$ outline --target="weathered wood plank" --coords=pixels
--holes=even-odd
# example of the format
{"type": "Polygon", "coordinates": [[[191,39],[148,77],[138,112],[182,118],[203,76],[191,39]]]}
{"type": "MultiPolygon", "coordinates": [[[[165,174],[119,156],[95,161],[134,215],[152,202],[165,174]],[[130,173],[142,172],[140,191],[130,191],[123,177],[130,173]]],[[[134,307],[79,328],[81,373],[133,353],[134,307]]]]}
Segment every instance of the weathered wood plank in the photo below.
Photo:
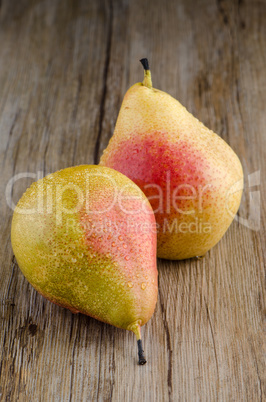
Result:
{"type": "MultiPolygon", "coordinates": [[[[172,400],[263,400],[265,396],[265,362],[263,352],[263,319],[265,315],[265,202],[265,135],[266,76],[265,72],[266,4],[261,1],[159,1],[147,2],[124,0],[103,1],[67,0],[25,1],[3,0],[0,9],[0,150],[2,171],[0,185],[1,194],[0,215],[1,228],[0,271],[1,328],[0,333],[0,394],[3,400],[59,401],[106,400],[122,401],[137,400],[157,401],[172,400]],[[142,79],[142,70],[138,61],[142,56],[150,59],[154,86],[172,94],[203,122],[223,137],[239,155],[244,167],[246,188],[239,215],[255,230],[235,221],[222,240],[204,259],[175,262],[158,261],[160,292],[155,314],[143,329],[144,348],[149,361],[146,366],[137,367],[134,335],[81,315],[75,315],[48,302],[35,292],[22,275],[13,256],[10,241],[11,210],[7,204],[4,195],[7,183],[14,174],[25,172],[45,174],[71,165],[97,162],[112,133],[123,96],[129,86],[142,79]],[[251,191],[261,191],[261,205],[252,213],[251,191]],[[260,170],[261,181],[253,179],[247,176],[260,170]]],[[[14,186],[12,198],[16,203],[32,179],[19,179],[14,186]]]]}

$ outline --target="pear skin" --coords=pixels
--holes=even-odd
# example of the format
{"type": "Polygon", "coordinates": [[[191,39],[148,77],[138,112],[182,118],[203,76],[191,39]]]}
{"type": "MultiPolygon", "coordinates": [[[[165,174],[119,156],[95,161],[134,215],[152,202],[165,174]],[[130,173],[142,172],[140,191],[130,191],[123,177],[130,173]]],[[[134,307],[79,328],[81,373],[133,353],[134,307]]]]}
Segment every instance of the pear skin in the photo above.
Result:
{"type": "Polygon", "coordinates": [[[193,116],[175,99],[166,93],[152,87],[151,75],[147,59],[141,59],[144,69],[144,82],[133,85],[126,93],[121,107],[113,135],[100,160],[100,165],[110,167],[119,171],[135,182],[147,196],[154,210],[158,228],[157,251],[158,257],[168,259],[184,259],[203,255],[221,239],[231,223],[239,207],[243,188],[243,172],[241,164],[237,156],[227,143],[193,116]]]}
{"type": "Polygon", "coordinates": [[[142,349],[140,328],[151,318],[156,304],[158,291],[156,259],[156,235],[154,214],[148,200],[139,188],[125,176],[114,170],[104,167],[89,165],[84,165],[65,169],[49,175],[31,185],[23,195],[18,203],[13,215],[11,235],[13,250],[21,271],[36,290],[49,300],[74,312],[80,312],[120,328],[133,331],[137,335],[140,365],[146,362],[142,349]]]}

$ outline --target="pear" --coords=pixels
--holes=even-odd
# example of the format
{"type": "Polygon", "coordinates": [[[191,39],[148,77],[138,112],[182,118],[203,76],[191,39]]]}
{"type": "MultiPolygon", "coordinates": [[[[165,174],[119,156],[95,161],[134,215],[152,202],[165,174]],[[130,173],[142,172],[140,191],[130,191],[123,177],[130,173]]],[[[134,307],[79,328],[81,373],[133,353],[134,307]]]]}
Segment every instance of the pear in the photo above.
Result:
{"type": "Polygon", "coordinates": [[[220,240],[231,223],[239,207],[243,184],[243,173],[241,164],[237,156],[227,143],[201,123],[176,100],[168,94],[152,87],[151,75],[147,59],[141,59],[144,69],[144,82],[133,85],[125,95],[116,124],[114,133],[100,160],[100,165],[111,167],[123,173],[137,184],[147,196],[154,210],[158,228],[157,251],[158,257],[169,259],[181,259],[202,256],[220,240]]]}
{"type": "Polygon", "coordinates": [[[134,183],[121,173],[105,167],[89,165],[85,165],[63,169],[33,183],[22,196],[15,209],[12,222],[11,239],[14,253],[22,273],[37,291],[50,301],[76,313],[80,312],[117,327],[135,332],[138,342],[139,364],[146,363],[142,348],[140,327],[150,319],[155,309],[158,289],[156,259],[156,225],[153,211],[146,197],[134,183]]]}

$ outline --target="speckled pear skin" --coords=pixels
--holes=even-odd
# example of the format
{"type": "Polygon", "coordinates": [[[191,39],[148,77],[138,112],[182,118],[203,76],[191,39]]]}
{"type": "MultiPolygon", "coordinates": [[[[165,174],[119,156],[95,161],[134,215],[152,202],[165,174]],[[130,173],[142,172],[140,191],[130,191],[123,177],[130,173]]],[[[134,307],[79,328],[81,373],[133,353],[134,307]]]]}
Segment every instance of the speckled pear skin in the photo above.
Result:
{"type": "Polygon", "coordinates": [[[183,259],[203,255],[219,241],[231,223],[239,207],[242,193],[243,173],[241,164],[237,156],[227,143],[201,123],[191,114],[175,99],[166,93],[138,82],[130,88],[125,95],[117,121],[114,133],[100,160],[100,165],[107,166],[120,171],[136,183],[141,188],[148,198],[154,210],[158,227],[157,251],[158,257],[169,259],[183,259]]]}
{"type": "Polygon", "coordinates": [[[140,326],[144,325],[153,314],[157,298],[156,234],[154,230],[155,220],[150,204],[139,188],[125,176],[118,172],[108,168],[90,165],[84,165],[65,169],[49,175],[31,185],[23,195],[18,203],[13,216],[11,236],[13,250],[21,271],[36,290],[49,300],[74,312],[80,312],[120,328],[131,330],[140,338],[140,326]],[[24,213],[24,209],[32,211],[28,214],[24,213]]]}

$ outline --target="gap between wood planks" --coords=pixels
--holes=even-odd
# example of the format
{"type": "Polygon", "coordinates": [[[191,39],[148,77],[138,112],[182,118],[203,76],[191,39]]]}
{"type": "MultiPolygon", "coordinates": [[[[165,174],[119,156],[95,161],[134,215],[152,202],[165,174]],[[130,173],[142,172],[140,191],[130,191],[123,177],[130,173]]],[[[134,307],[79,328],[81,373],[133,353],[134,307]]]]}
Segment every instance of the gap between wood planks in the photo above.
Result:
{"type": "Polygon", "coordinates": [[[101,100],[100,105],[99,122],[98,135],[97,135],[95,147],[94,152],[94,164],[98,164],[99,160],[99,153],[100,143],[102,132],[103,119],[104,119],[105,104],[107,89],[107,80],[109,67],[110,63],[111,53],[112,40],[113,26],[113,7],[112,0],[110,0],[109,3],[109,22],[107,35],[106,56],[104,69],[103,76],[103,88],[101,100]]]}

